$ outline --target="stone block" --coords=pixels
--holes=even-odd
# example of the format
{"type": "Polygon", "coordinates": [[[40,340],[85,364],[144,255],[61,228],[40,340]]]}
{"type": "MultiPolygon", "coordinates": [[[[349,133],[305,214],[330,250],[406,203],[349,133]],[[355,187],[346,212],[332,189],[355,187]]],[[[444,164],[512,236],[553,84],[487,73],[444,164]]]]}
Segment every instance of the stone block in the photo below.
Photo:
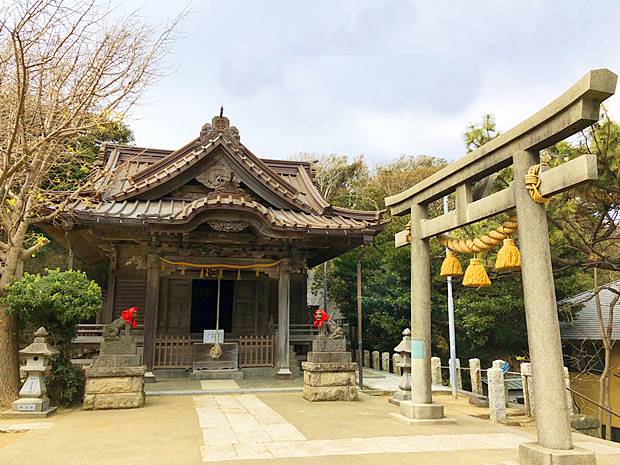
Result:
{"type": "Polygon", "coordinates": [[[94,366],[86,368],[85,372],[87,378],[104,377],[133,377],[137,376],[142,377],[145,375],[146,370],[146,366],[120,367],[97,367],[94,366]]]}
{"type": "Polygon", "coordinates": [[[596,465],[595,454],[591,451],[576,447],[570,450],[548,449],[536,443],[524,443],[519,445],[519,461],[520,465],[596,465]]]}
{"type": "MultiPolygon", "coordinates": [[[[456,386],[458,390],[462,390],[462,381],[461,372],[460,359],[456,358],[455,360],[456,370],[455,375],[456,373],[456,386]]],[[[449,359],[449,366],[450,374],[452,370],[452,361],[453,360],[449,359]]],[[[451,374],[449,376],[450,380],[451,378],[451,374]]]]}
{"type": "Polygon", "coordinates": [[[141,390],[140,392],[124,393],[94,394],[87,394],[84,399],[83,406],[84,410],[117,409],[138,408],[143,406],[145,401],[145,395],[141,390]]]}
{"type": "Polygon", "coordinates": [[[90,378],[86,380],[85,391],[88,394],[98,394],[121,393],[134,392],[134,385],[132,377],[111,377],[107,378],[90,378]]]}
{"type": "Polygon", "coordinates": [[[133,355],[137,354],[137,345],[131,336],[124,336],[117,339],[112,339],[104,340],[100,345],[100,355],[133,355]]]}
{"type": "Polygon", "coordinates": [[[344,352],[346,349],[346,340],[343,338],[336,339],[332,339],[328,337],[316,337],[312,342],[312,352],[344,352]]]}
{"type": "Polygon", "coordinates": [[[357,365],[355,362],[330,362],[320,363],[306,362],[302,362],[302,369],[306,371],[322,371],[329,372],[350,371],[355,372],[357,365]]]}
{"type": "Polygon", "coordinates": [[[356,386],[355,372],[316,372],[304,371],[304,384],[312,386],[356,386]]]}
{"type": "Polygon", "coordinates": [[[135,354],[133,355],[100,355],[95,361],[93,365],[96,367],[131,367],[140,366],[142,362],[142,356],[135,354]]]}
{"type": "Polygon", "coordinates": [[[307,357],[307,361],[314,363],[337,362],[352,362],[351,352],[308,352],[307,357]]]}
{"type": "Polygon", "coordinates": [[[469,360],[469,364],[470,378],[472,393],[482,395],[483,393],[481,375],[481,366],[479,358],[474,358],[469,360]]]}
{"type": "Polygon", "coordinates": [[[304,384],[303,393],[303,398],[309,401],[351,401],[359,399],[356,386],[311,386],[304,384]]]}

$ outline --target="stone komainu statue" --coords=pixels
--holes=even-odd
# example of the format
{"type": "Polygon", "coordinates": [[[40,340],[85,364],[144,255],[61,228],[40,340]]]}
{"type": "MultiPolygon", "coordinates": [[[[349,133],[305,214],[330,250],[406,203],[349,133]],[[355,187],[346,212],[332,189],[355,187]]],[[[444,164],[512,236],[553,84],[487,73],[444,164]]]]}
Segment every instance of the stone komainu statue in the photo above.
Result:
{"type": "Polygon", "coordinates": [[[108,324],[103,327],[103,336],[105,340],[118,338],[120,335],[120,330],[126,326],[126,321],[122,318],[124,317],[120,317],[108,324]]]}

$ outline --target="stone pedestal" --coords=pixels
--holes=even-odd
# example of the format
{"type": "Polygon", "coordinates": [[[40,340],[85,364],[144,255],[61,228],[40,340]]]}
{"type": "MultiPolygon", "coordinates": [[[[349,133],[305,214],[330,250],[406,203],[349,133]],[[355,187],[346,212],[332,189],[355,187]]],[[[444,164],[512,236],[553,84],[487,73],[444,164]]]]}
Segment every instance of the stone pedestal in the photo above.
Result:
{"type": "Polygon", "coordinates": [[[130,336],[124,336],[119,338],[105,340],[101,345],[99,357],[95,361],[92,367],[86,368],[86,382],[83,406],[84,410],[111,409],[121,409],[142,407],[145,403],[144,384],[144,378],[147,367],[141,364],[141,357],[137,352],[136,344],[130,336]]]}
{"type": "Polygon", "coordinates": [[[304,371],[304,379],[303,398],[309,401],[344,401],[357,400],[358,396],[356,384],[355,372],[357,364],[351,360],[351,353],[346,351],[346,342],[344,338],[333,339],[325,336],[318,336],[313,341],[313,350],[307,354],[307,361],[301,364],[304,371]]]}

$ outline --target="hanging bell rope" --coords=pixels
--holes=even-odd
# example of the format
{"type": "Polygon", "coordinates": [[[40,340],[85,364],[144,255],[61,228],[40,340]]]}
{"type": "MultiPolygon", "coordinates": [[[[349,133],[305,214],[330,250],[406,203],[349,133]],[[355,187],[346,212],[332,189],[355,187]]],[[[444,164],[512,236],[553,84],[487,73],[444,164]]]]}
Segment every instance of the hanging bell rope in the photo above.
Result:
{"type": "Polygon", "coordinates": [[[220,358],[222,354],[222,350],[219,341],[219,332],[220,310],[220,302],[221,284],[222,270],[219,270],[217,281],[217,292],[216,315],[215,342],[213,346],[210,351],[210,355],[212,359],[216,359],[220,358]]]}
{"type": "Polygon", "coordinates": [[[525,184],[527,189],[530,196],[534,202],[541,204],[545,204],[551,199],[543,197],[538,188],[541,186],[540,171],[543,165],[546,165],[546,163],[540,163],[535,165],[530,166],[526,175],[525,176],[525,184]]]}

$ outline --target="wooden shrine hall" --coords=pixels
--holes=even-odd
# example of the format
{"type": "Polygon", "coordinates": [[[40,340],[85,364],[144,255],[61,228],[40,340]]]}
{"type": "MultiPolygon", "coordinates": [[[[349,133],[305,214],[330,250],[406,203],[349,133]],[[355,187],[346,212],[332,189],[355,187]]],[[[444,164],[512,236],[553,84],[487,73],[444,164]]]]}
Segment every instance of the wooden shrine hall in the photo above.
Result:
{"type": "Polygon", "coordinates": [[[45,228],[74,255],[89,264],[107,260],[109,264],[106,300],[99,319],[99,323],[110,323],[125,308],[137,306],[143,331],[143,353],[148,372],[153,373],[155,368],[181,368],[190,365],[191,344],[202,341],[203,330],[224,329],[224,342],[240,342],[239,355],[255,360],[247,366],[275,366],[279,375],[290,375],[289,356],[289,325],[312,322],[306,303],[307,269],[371,241],[384,225],[379,212],[351,210],[330,205],[314,185],[314,168],[311,162],[260,159],[240,142],[239,131],[221,114],[203,126],[198,137],[175,151],[104,144],[100,151],[103,174],[98,202],[76,202],[62,219],[62,224],[45,228]],[[247,341],[263,341],[251,348],[247,341]]]}

